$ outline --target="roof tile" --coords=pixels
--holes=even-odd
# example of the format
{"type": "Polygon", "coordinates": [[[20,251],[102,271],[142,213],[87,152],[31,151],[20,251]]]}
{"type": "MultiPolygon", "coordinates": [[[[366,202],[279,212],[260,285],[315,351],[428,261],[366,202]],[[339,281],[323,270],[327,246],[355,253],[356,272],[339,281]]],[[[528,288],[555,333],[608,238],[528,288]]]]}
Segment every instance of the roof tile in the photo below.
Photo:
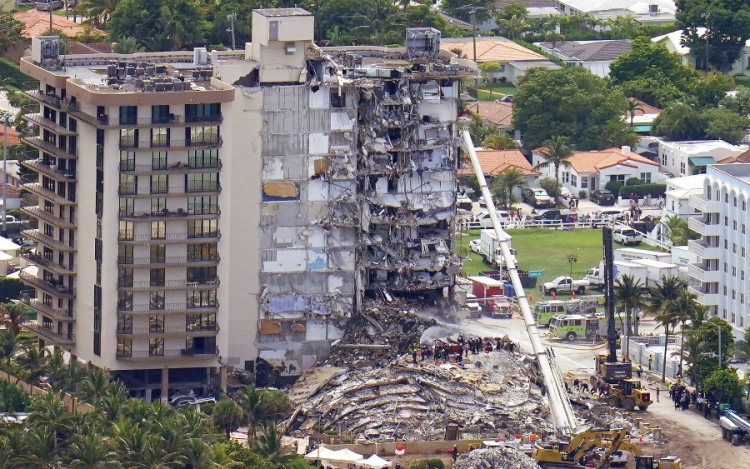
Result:
{"type": "MultiPolygon", "coordinates": [[[[495,62],[506,63],[512,61],[548,61],[547,58],[508,39],[501,37],[476,37],[476,62],[480,63],[485,62],[495,62]]],[[[461,52],[461,56],[471,59],[474,57],[472,38],[442,38],[440,45],[441,49],[447,51],[452,51],[458,48],[461,52]]]]}
{"type": "MultiPolygon", "coordinates": [[[[484,174],[490,176],[496,176],[504,172],[507,168],[512,167],[518,168],[526,175],[537,175],[541,173],[536,172],[523,154],[518,149],[512,150],[480,150],[476,151],[479,162],[484,174]]],[[[474,172],[471,166],[468,165],[458,171],[458,175],[472,175],[474,172]]]]}
{"type": "MultiPolygon", "coordinates": [[[[43,35],[49,31],[49,25],[50,17],[49,13],[32,9],[25,12],[21,12],[13,14],[13,18],[24,24],[24,28],[21,33],[21,36],[27,39],[34,37],[43,35]]],[[[74,37],[83,33],[83,25],[79,24],[64,17],[52,14],[53,29],[59,30],[68,37],[74,37]]],[[[105,31],[94,30],[102,35],[106,35],[105,31]]]]}
{"type": "Polygon", "coordinates": [[[499,101],[478,101],[467,105],[467,109],[479,115],[482,120],[503,128],[512,129],[513,127],[511,122],[513,109],[512,103],[499,101]]]}

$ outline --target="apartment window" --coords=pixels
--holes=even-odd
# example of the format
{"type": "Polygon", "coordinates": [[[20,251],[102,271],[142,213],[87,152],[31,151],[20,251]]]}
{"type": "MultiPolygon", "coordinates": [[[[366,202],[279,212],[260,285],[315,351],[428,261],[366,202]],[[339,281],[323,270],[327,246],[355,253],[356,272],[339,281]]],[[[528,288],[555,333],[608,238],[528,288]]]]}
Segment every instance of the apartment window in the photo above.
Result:
{"type": "Polygon", "coordinates": [[[170,122],[171,118],[170,119],[169,105],[152,105],[152,123],[157,124],[166,124],[170,122]]]}
{"type": "Polygon", "coordinates": [[[161,314],[157,315],[149,315],[149,333],[164,333],[164,315],[161,314]]]}
{"type": "Polygon", "coordinates": [[[188,290],[186,294],[186,304],[187,308],[212,307],[216,306],[216,290],[188,290]]]}
{"type": "Polygon", "coordinates": [[[122,268],[118,268],[118,286],[123,287],[133,287],[133,268],[124,268],[120,267],[122,268]]]}
{"type": "Polygon", "coordinates": [[[166,221],[155,221],[151,223],[151,239],[166,239],[166,221]]]}
{"type": "Polygon", "coordinates": [[[120,151],[120,171],[135,171],[135,152],[120,151]]]}
{"type": "Polygon", "coordinates": [[[120,311],[132,311],[133,307],[133,292],[128,291],[126,292],[118,292],[118,302],[117,309],[120,311]]]}
{"type": "Polygon", "coordinates": [[[149,341],[149,356],[164,356],[164,338],[150,338],[149,341]]]}
{"type": "Polygon", "coordinates": [[[723,295],[726,296],[727,296],[727,294],[728,290],[726,286],[724,286],[723,289],[723,295]]]}
{"type": "Polygon", "coordinates": [[[218,260],[217,243],[203,243],[201,244],[189,244],[187,247],[187,258],[188,262],[218,260]]]}
{"type": "Polygon", "coordinates": [[[119,193],[123,195],[132,195],[136,194],[137,186],[137,180],[135,175],[129,174],[119,174],[119,193]]]}
{"type": "Polygon", "coordinates": [[[138,129],[120,129],[120,146],[127,148],[138,148],[138,129]]]}
{"type": "Polygon", "coordinates": [[[45,223],[44,226],[44,233],[47,237],[54,238],[54,229],[53,225],[50,225],[45,223]]]}
{"type": "Polygon", "coordinates": [[[117,338],[117,350],[116,352],[118,357],[132,357],[132,338],[117,338]]]}
{"type": "Polygon", "coordinates": [[[726,309],[723,309],[723,319],[726,319],[727,317],[727,313],[726,309]]]}
{"type": "Polygon", "coordinates": [[[588,187],[588,177],[584,177],[586,176],[582,177],[581,178],[581,189],[587,189],[588,187]]]}
{"type": "Polygon", "coordinates": [[[680,170],[681,174],[685,174],[685,163],[680,163],[680,170]]]}
{"type": "Polygon", "coordinates": [[[130,198],[124,198],[120,197],[119,200],[119,214],[122,218],[122,216],[132,216],[134,213],[134,199],[130,198]]]}
{"type": "Polygon", "coordinates": [[[133,229],[134,225],[132,221],[124,221],[120,220],[119,223],[119,240],[134,240],[134,231],[133,229]]]}
{"type": "Polygon", "coordinates": [[[744,298],[745,300],[744,294],[740,294],[740,300],[741,304],[744,304],[744,298]]]}
{"type": "Polygon", "coordinates": [[[744,222],[741,226],[741,233],[744,234],[746,233],[745,229],[745,225],[744,222]]]}
{"type": "Polygon", "coordinates": [[[736,232],[737,228],[737,221],[735,220],[733,220],[733,230],[735,230],[736,232]]]}
{"type": "Polygon", "coordinates": [[[736,298],[736,290],[733,289],[732,292],[732,300],[735,300],[736,298]]]}
{"type": "Polygon", "coordinates": [[[122,314],[118,316],[117,333],[124,334],[132,334],[133,330],[133,324],[132,315],[128,314],[122,314]]]}
{"type": "Polygon", "coordinates": [[[188,238],[200,238],[215,237],[217,234],[217,220],[213,219],[214,220],[188,220],[188,238]]]}
{"type": "Polygon", "coordinates": [[[165,263],[166,254],[166,245],[150,245],[150,259],[151,263],[165,263]]]}
{"type": "Polygon", "coordinates": [[[736,313],[732,312],[731,315],[731,322],[736,322],[736,313]]]}
{"type": "Polygon", "coordinates": [[[199,144],[217,144],[219,141],[219,126],[198,126],[196,127],[188,127],[186,133],[190,144],[194,145],[199,144]]]}
{"type": "Polygon", "coordinates": [[[154,214],[163,212],[167,211],[166,204],[166,198],[151,198],[151,213],[154,214]]]}
{"type": "Polygon", "coordinates": [[[724,216],[724,225],[728,227],[728,217],[726,216],[724,216]]]}
{"type": "Polygon", "coordinates": [[[218,173],[198,173],[196,174],[189,174],[185,175],[186,187],[186,192],[207,191],[216,191],[218,188],[218,173]]]}
{"type": "Polygon", "coordinates": [[[54,205],[53,203],[46,200],[44,202],[44,211],[48,213],[53,214],[54,212],[54,205]]]}
{"type": "Polygon", "coordinates": [[[744,270],[740,270],[740,272],[741,280],[745,281],[745,274],[744,270]]]}
{"type": "Polygon", "coordinates": [[[151,136],[151,145],[156,147],[160,147],[169,146],[170,140],[170,128],[152,128],[150,136],[151,136]]]}
{"type": "Polygon", "coordinates": [[[205,103],[203,104],[189,104],[185,105],[186,123],[205,122],[219,122],[221,118],[221,107],[220,103],[205,103]]]}
{"type": "Polygon", "coordinates": [[[211,354],[215,353],[216,349],[216,337],[187,337],[186,340],[186,351],[189,353],[194,353],[199,354],[204,353],[211,354]]]}
{"type": "Polygon", "coordinates": [[[151,194],[163,194],[167,193],[168,189],[168,175],[151,175],[151,194]]]}
{"type": "Polygon", "coordinates": [[[732,276],[735,277],[736,277],[736,267],[733,266],[732,269],[732,276]]]}
{"type": "Polygon", "coordinates": [[[53,327],[53,323],[51,319],[45,316],[43,316],[42,321],[42,326],[47,329],[51,330],[53,327]]]}
{"type": "Polygon", "coordinates": [[[576,175],[572,174],[571,173],[570,179],[570,183],[572,187],[577,187],[577,179],[576,175]]]}
{"type": "Polygon", "coordinates": [[[640,177],[641,181],[645,184],[650,184],[651,182],[651,173],[649,172],[642,172],[641,174],[640,172],[640,177]]]}
{"type": "Polygon", "coordinates": [[[190,150],[188,153],[188,166],[192,168],[218,168],[218,149],[213,149],[211,150],[190,150]]]}
{"type": "Polygon", "coordinates": [[[666,166],[667,164],[667,156],[668,155],[664,154],[662,156],[662,166],[666,166]]]}
{"type": "Polygon", "coordinates": [[[214,267],[189,267],[187,270],[187,281],[198,284],[204,284],[212,282],[216,280],[217,276],[217,269],[214,265],[214,267]]]}
{"type": "Polygon", "coordinates": [[[746,211],[747,205],[746,201],[743,200],[742,203],[742,210],[745,211],[746,211]]]}
{"type": "Polygon", "coordinates": [[[728,273],[728,264],[725,262],[723,265],[723,269],[724,273],[728,273]]]}
{"type": "Polygon", "coordinates": [[[165,268],[157,268],[155,269],[150,269],[150,286],[165,286],[165,268]]]}
{"type": "Polygon", "coordinates": [[[724,249],[727,250],[728,248],[728,240],[725,239],[724,242],[724,249]]]}
{"type": "Polygon", "coordinates": [[[118,263],[123,264],[133,264],[133,246],[129,245],[119,244],[118,247],[118,263]]]}
{"type": "Polygon", "coordinates": [[[729,203],[728,197],[728,193],[724,193],[724,203],[729,203]]]}
{"type": "Polygon", "coordinates": [[[187,209],[189,214],[218,214],[218,196],[212,196],[210,197],[188,197],[188,205],[187,209]]]}
{"type": "Polygon", "coordinates": [[[137,125],[137,106],[120,106],[119,113],[120,125],[137,125]]]}
{"type": "Polygon", "coordinates": [[[733,253],[737,254],[735,253],[737,253],[737,248],[736,243],[733,243],[733,253]]]}
{"type": "Polygon", "coordinates": [[[186,332],[209,331],[216,331],[216,313],[205,313],[203,314],[186,314],[186,332]]]}
{"type": "Polygon", "coordinates": [[[167,168],[167,152],[152,152],[152,170],[162,170],[167,168]]]}
{"type": "Polygon", "coordinates": [[[743,257],[744,259],[745,255],[746,252],[744,247],[742,247],[741,250],[741,257],[743,257]]]}
{"type": "Polygon", "coordinates": [[[330,94],[330,98],[331,108],[344,108],[346,100],[346,93],[340,92],[340,88],[336,90],[331,90],[330,94]]]}
{"type": "Polygon", "coordinates": [[[150,300],[149,307],[150,310],[163,310],[165,307],[165,291],[151,291],[149,297],[150,300]]]}
{"type": "Polygon", "coordinates": [[[622,174],[618,174],[620,175],[610,175],[610,182],[612,181],[616,181],[624,184],[626,180],[626,175],[622,174]]]}
{"type": "Polygon", "coordinates": [[[735,195],[733,198],[733,206],[736,207],[737,207],[737,198],[735,195]]]}

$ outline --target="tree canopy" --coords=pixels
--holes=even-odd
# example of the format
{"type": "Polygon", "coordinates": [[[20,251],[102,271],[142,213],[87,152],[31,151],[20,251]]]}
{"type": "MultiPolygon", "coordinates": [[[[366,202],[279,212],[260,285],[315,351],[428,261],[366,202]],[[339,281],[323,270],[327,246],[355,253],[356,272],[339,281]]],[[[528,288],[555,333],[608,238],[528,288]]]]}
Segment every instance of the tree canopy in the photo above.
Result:
{"type": "Polygon", "coordinates": [[[179,50],[205,44],[205,38],[204,33],[205,29],[204,14],[197,0],[163,0],[156,2],[149,0],[122,0],[111,15],[108,30],[116,38],[132,37],[148,51],[179,50]]]}
{"type": "Polygon", "coordinates": [[[602,149],[617,144],[611,137],[613,131],[626,124],[623,119],[627,105],[626,99],[620,90],[609,87],[607,80],[596,76],[582,66],[558,69],[532,68],[520,79],[513,98],[514,109],[513,116],[513,126],[524,135],[524,148],[529,149],[538,148],[554,136],[560,136],[568,139],[570,143],[580,150],[602,149]],[[614,126],[606,127],[614,121],[614,126]]]}

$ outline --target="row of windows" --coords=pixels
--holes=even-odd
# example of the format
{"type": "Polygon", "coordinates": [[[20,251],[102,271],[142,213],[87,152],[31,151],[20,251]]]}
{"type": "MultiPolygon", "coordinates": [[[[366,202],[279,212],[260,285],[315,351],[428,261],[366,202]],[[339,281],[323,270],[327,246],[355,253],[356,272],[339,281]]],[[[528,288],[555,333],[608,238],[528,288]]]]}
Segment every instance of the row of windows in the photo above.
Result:
{"type": "MultiPolygon", "coordinates": [[[[205,196],[203,197],[188,197],[187,204],[187,214],[193,215],[219,214],[218,200],[218,196],[205,196]]],[[[119,212],[120,216],[131,216],[135,214],[135,199],[124,197],[119,198],[119,212]]],[[[151,198],[151,213],[156,214],[168,211],[167,202],[167,198],[161,197],[159,198],[151,198]]]]}
{"type": "MultiPolygon", "coordinates": [[[[216,290],[188,290],[186,293],[186,307],[190,308],[213,307],[217,306],[216,290]]],[[[152,310],[165,310],[165,291],[154,291],[149,293],[149,308],[152,310]]],[[[133,292],[126,291],[124,292],[118,292],[118,310],[123,311],[132,311],[133,307],[133,292]]]]}
{"type": "MultiPolygon", "coordinates": [[[[218,173],[190,173],[183,176],[177,176],[179,186],[175,187],[182,188],[187,192],[196,191],[214,191],[218,190],[219,184],[219,177],[218,173]]],[[[126,195],[133,195],[138,194],[139,181],[143,185],[146,179],[143,177],[139,178],[132,174],[120,174],[119,183],[119,193],[126,195]]],[[[166,194],[170,192],[169,175],[163,174],[149,176],[149,184],[151,194],[166,194]]],[[[173,176],[171,181],[175,182],[175,176],[173,176]]]]}
{"type": "MultiPolygon", "coordinates": [[[[184,353],[189,354],[216,354],[216,337],[190,337],[186,339],[184,353]]],[[[149,338],[149,356],[153,356],[157,357],[165,355],[164,338],[149,338]]],[[[128,357],[132,356],[132,339],[128,338],[118,338],[117,347],[117,356],[122,357],[128,357]]]]}
{"type": "MultiPolygon", "coordinates": [[[[213,149],[209,150],[189,150],[188,157],[187,167],[192,168],[218,168],[219,162],[218,149],[213,149]]],[[[179,168],[182,163],[176,162],[170,166],[168,152],[164,151],[152,152],[151,159],[151,168],[154,170],[164,170],[172,168],[179,168]]],[[[120,151],[120,169],[123,171],[131,171],[135,170],[136,153],[129,151],[120,151]]]]}
{"type": "MultiPolygon", "coordinates": [[[[187,246],[187,262],[211,261],[218,260],[218,251],[216,243],[200,243],[187,246]]],[[[123,264],[129,264],[133,262],[134,256],[133,257],[134,245],[119,244],[118,247],[118,263],[123,264]]],[[[166,262],[166,245],[151,244],[150,247],[150,262],[155,263],[162,263],[166,262]]]]}
{"type": "MultiPolygon", "coordinates": [[[[203,283],[214,281],[217,277],[217,269],[214,265],[207,267],[188,267],[186,273],[186,278],[188,282],[203,283]]],[[[118,286],[125,287],[133,287],[134,272],[133,268],[121,267],[118,270],[118,286]]],[[[150,269],[150,286],[157,287],[166,285],[165,274],[167,269],[163,268],[150,269]]]]}
{"type": "MultiPolygon", "coordinates": [[[[712,195],[711,187],[707,185],[706,192],[706,200],[712,200],[712,195]]],[[[741,202],[741,207],[742,211],[747,211],[747,201],[743,200],[741,202]]],[[[733,206],[738,208],[738,198],[735,196],[732,197],[733,206]]],[[[724,195],[724,203],[729,204],[729,193],[725,192],[724,195]]],[[[721,199],[719,190],[715,190],[715,196],[717,201],[720,201],[721,199]]]]}
{"type": "MultiPolygon", "coordinates": [[[[206,313],[202,314],[187,314],[185,320],[185,332],[215,331],[217,329],[216,318],[216,313],[206,313]]],[[[123,334],[129,334],[133,332],[133,316],[128,314],[123,314],[118,316],[117,332],[123,334]]],[[[161,314],[149,315],[149,333],[164,333],[165,315],[161,314]]]]}
{"type": "MultiPolygon", "coordinates": [[[[213,219],[211,220],[188,220],[187,225],[188,230],[187,235],[188,238],[212,238],[218,236],[218,220],[213,219]]],[[[124,241],[130,241],[134,240],[134,222],[120,220],[119,227],[118,239],[124,241]]],[[[166,221],[153,221],[151,224],[151,240],[163,240],[167,238],[166,221]]]]}

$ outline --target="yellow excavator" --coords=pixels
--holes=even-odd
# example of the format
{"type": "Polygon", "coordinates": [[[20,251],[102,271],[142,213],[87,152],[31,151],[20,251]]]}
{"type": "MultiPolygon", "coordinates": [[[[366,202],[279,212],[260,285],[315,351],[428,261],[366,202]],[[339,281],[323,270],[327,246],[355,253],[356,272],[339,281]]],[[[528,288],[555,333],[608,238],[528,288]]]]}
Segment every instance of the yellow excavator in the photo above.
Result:
{"type": "Polygon", "coordinates": [[[614,429],[612,430],[586,430],[576,433],[569,441],[551,440],[545,443],[539,443],[534,446],[532,456],[543,469],[562,469],[583,468],[583,464],[595,463],[597,468],[607,468],[616,450],[627,451],[635,455],[635,469],[681,469],[681,460],[673,456],[656,459],[651,455],[646,455],[640,447],[627,441],[629,437],[625,429],[614,429]],[[603,448],[604,452],[594,452],[594,448],[603,448]]]}

